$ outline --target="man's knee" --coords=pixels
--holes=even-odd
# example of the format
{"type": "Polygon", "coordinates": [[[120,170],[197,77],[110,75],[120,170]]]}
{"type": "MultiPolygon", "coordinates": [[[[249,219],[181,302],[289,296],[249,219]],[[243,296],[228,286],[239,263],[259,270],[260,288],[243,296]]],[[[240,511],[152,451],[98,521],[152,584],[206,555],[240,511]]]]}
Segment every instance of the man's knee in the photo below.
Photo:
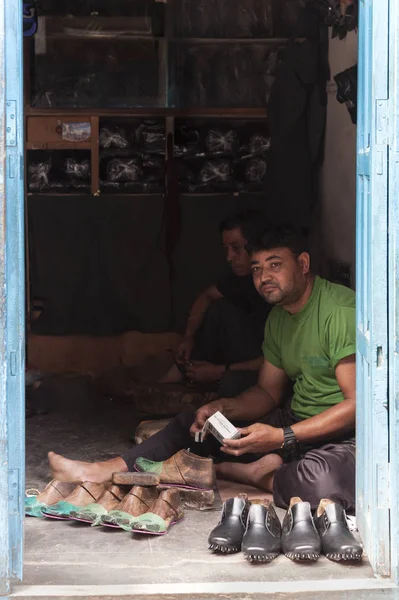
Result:
{"type": "Polygon", "coordinates": [[[310,502],[312,509],[316,508],[323,497],[341,504],[346,510],[353,509],[355,504],[355,455],[347,448],[344,453],[346,458],[343,461],[343,453],[325,450],[313,450],[307,453],[305,457],[297,462],[285,465],[277,472],[274,480],[276,503],[284,507],[288,506],[292,496],[299,496],[304,501],[310,502]]]}

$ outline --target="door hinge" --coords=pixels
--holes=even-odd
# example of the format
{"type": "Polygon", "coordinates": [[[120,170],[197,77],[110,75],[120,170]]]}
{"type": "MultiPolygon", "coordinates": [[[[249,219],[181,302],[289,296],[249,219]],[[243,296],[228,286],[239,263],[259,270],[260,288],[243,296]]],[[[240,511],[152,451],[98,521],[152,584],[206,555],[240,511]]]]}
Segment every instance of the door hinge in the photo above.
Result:
{"type": "Polygon", "coordinates": [[[6,127],[6,147],[16,147],[16,141],[17,123],[16,125],[17,117],[17,104],[15,100],[6,100],[6,117],[5,121],[6,127]]]}
{"type": "Polygon", "coordinates": [[[376,100],[376,145],[388,145],[388,100],[376,100]]]}
{"type": "Polygon", "coordinates": [[[9,515],[15,515],[19,513],[19,472],[18,468],[13,470],[9,470],[9,515]]]}

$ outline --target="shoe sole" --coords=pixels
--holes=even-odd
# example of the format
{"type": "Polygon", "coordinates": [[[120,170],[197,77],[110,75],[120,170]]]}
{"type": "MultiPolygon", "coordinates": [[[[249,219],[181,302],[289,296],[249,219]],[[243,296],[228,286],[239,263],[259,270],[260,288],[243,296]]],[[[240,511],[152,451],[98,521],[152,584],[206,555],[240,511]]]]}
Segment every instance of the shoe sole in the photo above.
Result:
{"type": "Polygon", "coordinates": [[[89,520],[80,518],[73,516],[72,516],[68,519],[84,523],[91,524],[95,521],[92,520],[89,520]]]}
{"type": "Polygon", "coordinates": [[[279,553],[265,554],[253,554],[245,553],[244,551],[244,557],[248,562],[253,563],[265,563],[273,561],[273,560],[279,556],[279,553]]]}
{"type": "Polygon", "coordinates": [[[138,485],[144,487],[152,487],[160,485],[160,476],[155,473],[149,473],[137,471],[133,472],[127,472],[113,473],[112,480],[115,485],[124,485],[131,486],[138,485]]]}
{"type": "Polygon", "coordinates": [[[162,536],[168,533],[170,527],[182,521],[182,519],[179,519],[179,520],[171,522],[167,530],[163,532],[158,532],[150,531],[146,529],[132,529],[132,533],[135,533],[149,535],[153,535],[162,536]]]}
{"type": "Polygon", "coordinates": [[[47,513],[43,513],[43,517],[44,517],[56,520],[66,520],[64,521],[70,520],[70,517],[68,516],[62,516],[52,515],[47,513]]]}
{"type": "MultiPolygon", "coordinates": [[[[158,479],[158,483],[154,484],[149,484],[137,483],[137,485],[149,486],[150,485],[158,485],[164,489],[174,488],[186,490],[201,491],[212,491],[212,488],[203,488],[181,484],[165,483],[161,481],[160,476],[154,473],[149,473],[151,472],[146,473],[139,471],[135,465],[134,467],[137,471],[137,473],[128,473],[132,476],[132,482],[135,475],[153,477],[158,479]]],[[[116,483],[116,482],[113,477],[113,482],[116,483]]],[[[128,483],[130,485],[130,479],[128,483]]]]}
{"type": "Polygon", "coordinates": [[[126,531],[118,525],[109,523],[101,522],[100,525],[106,527],[110,528],[119,529],[123,531],[126,531]]]}
{"type": "Polygon", "coordinates": [[[344,554],[336,553],[330,553],[325,555],[330,560],[335,562],[346,561],[358,561],[362,560],[362,553],[348,553],[344,554]]]}
{"type": "Polygon", "coordinates": [[[293,561],[302,562],[312,562],[317,561],[320,555],[319,553],[311,553],[307,552],[307,553],[290,552],[285,554],[286,557],[293,561]]]}
{"type": "Polygon", "coordinates": [[[241,551],[241,547],[237,546],[232,546],[213,544],[209,544],[207,549],[213,550],[211,551],[216,552],[228,554],[237,553],[241,551]]]}

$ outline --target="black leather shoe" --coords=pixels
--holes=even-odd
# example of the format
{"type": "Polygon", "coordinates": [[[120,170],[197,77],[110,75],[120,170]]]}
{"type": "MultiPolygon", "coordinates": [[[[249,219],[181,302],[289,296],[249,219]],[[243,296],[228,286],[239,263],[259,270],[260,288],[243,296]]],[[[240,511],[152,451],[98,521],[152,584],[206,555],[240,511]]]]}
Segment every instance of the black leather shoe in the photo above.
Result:
{"type": "Polygon", "coordinates": [[[321,549],[321,541],[313,520],[309,502],[304,502],[299,498],[292,498],[287,512],[283,522],[282,533],[282,549],[285,555],[292,560],[299,561],[314,561],[318,559],[321,549]]]}
{"type": "Polygon", "coordinates": [[[335,561],[357,561],[361,560],[363,551],[361,544],[355,538],[349,530],[345,512],[342,506],[327,499],[322,499],[317,510],[315,521],[316,527],[320,535],[323,552],[328,559],[335,561]]]}
{"type": "Polygon", "coordinates": [[[220,522],[213,530],[209,536],[208,541],[208,548],[216,552],[229,553],[239,552],[241,549],[242,540],[244,533],[250,504],[246,495],[242,494],[237,497],[228,499],[223,505],[222,514],[220,522]]]}
{"type": "Polygon", "coordinates": [[[281,552],[281,525],[273,506],[270,502],[266,501],[261,504],[251,504],[249,511],[245,533],[242,542],[242,550],[246,559],[250,562],[269,562],[276,558],[281,552]]]}

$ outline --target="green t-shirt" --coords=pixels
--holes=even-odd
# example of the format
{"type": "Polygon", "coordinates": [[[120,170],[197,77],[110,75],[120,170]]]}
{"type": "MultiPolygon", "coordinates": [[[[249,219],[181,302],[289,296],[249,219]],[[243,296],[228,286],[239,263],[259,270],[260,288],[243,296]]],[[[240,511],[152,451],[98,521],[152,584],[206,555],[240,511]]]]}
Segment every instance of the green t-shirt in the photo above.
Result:
{"type": "Polygon", "coordinates": [[[343,396],[335,376],[335,369],[338,362],[356,352],[356,336],[355,293],[350,289],[316,277],[311,295],[307,303],[299,313],[292,315],[279,305],[273,308],[266,323],[263,350],[265,358],[276,367],[284,370],[290,379],[295,380],[292,408],[295,415],[303,419],[311,417],[342,401],[343,396]]]}

